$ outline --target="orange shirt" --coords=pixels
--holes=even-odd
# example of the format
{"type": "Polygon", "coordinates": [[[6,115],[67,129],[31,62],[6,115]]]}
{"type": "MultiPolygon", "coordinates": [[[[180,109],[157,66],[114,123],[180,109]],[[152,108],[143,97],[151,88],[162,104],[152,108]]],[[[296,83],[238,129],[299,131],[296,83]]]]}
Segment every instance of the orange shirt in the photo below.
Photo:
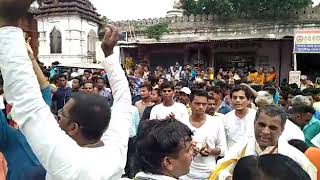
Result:
{"type": "Polygon", "coordinates": [[[269,73],[268,74],[266,78],[266,82],[275,82],[276,80],[276,73],[271,73],[273,74],[269,73]]]}
{"type": "Polygon", "coordinates": [[[320,150],[319,148],[311,147],[306,150],[308,151],[305,151],[305,154],[308,158],[318,170],[317,175],[317,179],[320,180],[320,150]]]}

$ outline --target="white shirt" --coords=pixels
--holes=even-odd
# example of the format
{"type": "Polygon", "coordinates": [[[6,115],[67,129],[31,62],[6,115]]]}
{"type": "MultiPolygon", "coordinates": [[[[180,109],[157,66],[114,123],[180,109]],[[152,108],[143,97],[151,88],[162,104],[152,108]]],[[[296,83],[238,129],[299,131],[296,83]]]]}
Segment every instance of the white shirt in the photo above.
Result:
{"type": "Polygon", "coordinates": [[[111,57],[103,62],[107,72],[110,83],[114,93],[114,102],[109,126],[107,130],[100,139],[104,142],[104,146],[97,148],[87,148],[81,147],[60,128],[49,108],[44,101],[41,94],[39,85],[25,47],[25,42],[22,30],[14,27],[0,28],[0,68],[4,79],[6,92],[5,93],[8,103],[14,104],[12,111],[12,116],[17,122],[22,133],[23,133],[36,156],[47,171],[47,179],[60,180],[116,180],[121,178],[126,162],[127,147],[129,135],[129,131],[131,116],[130,109],[126,107],[131,106],[131,98],[127,80],[119,62],[114,61],[111,57]]]}
{"type": "Polygon", "coordinates": [[[153,174],[141,172],[137,173],[134,179],[141,180],[176,180],[176,178],[171,177],[163,175],[153,174]]]}
{"type": "Polygon", "coordinates": [[[281,138],[283,138],[288,141],[289,141],[293,139],[298,139],[304,141],[305,141],[304,133],[303,132],[299,127],[289,120],[287,119],[284,130],[281,136],[281,138]]]}
{"type": "Polygon", "coordinates": [[[227,144],[229,150],[230,149],[237,143],[241,143],[239,142],[245,141],[249,138],[254,137],[254,121],[256,114],[256,110],[252,109],[249,108],[249,109],[245,117],[241,119],[235,115],[235,110],[232,111],[226,114],[224,118],[224,126],[227,140],[227,144]]]}
{"type": "Polygon", "coordinates": [[[312,144],[319,148],[320,148],[320,132],[318,135],[314,137],[311,141],[312,144]]]}
{"type": "MultiPolygon", "coordinates": [[[[197,128],[191,125],[190,121],[183,122],[194,132],[193,140],[197,143],[205,144],[206,142],[210,149],[218,148],[222,149],[220,155],[223,155],[227,147],[225,134],[223,125],[221,121],[215,117],[206,114],[206,120],[204,124],[199,128],[197,128]]],[[[194,157],[194,158],[191,164],[189,174],[185,177],[181,177],[181,179],[208,179],[212,171],[216,165],[216,160],[217,156],[213,156],[203,157],[199,154],[194,157]]]]}
{"type": "Polygon", "coordinates": [[[1,110],[5,109],[4,98],[1,94],[0,96],[0,110],[1,110]]]}
{"type": "Polygon", "coordinates": [[[315,102],[314,104],[313,102],[313,107],[315,110],[316,111],[320,111],[320,102],[315,102]]]}
{"type": "Polygon", "coordinates": [[[187,109],[185,105],[177,102],[173,102],[175,103],[171,106],[164,106],[162,102],[161,104],[155,106],[152,108],[150,116],[150,120],[156,119],[163,120],[161,119],[166,119],[170,114],[174,114],[176,119],[182,122],[185,121],[187,121],[189,119],[189,115],[187,109]]]}

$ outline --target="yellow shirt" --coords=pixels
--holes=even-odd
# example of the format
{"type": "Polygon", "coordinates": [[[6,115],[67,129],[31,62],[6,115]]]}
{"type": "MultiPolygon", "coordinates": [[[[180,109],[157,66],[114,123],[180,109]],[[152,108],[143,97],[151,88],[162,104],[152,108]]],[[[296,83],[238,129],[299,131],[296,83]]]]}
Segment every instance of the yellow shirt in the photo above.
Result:
{"type": "Polygon", "coordinates": [[[255,73],[253,73],[249,75],[249,80],[250,78],[251,82],[256,84],[263,85],[265,80],[265,75],[264,73],[260,74],[257,72],[255,73]]]}

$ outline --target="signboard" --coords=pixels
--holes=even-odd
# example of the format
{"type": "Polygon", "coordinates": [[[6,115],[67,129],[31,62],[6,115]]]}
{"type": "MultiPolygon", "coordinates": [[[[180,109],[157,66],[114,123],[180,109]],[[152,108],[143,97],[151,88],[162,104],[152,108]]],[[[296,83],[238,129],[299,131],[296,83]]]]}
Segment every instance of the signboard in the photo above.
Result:
{"type": "Polygon", "coordinates": [[[320,29],[297,29],[299,30],[295,30],[294,41],[294,53],[320,53],[320,29]]]}
{"type": "Polygon", "coordinates": [[[300,82],[301,84],[300,80],[301,76],[301,71],[290,71],[289,74],[289,84],[294,84],[294,83],[298,85],[300,88],[300,82]]]}

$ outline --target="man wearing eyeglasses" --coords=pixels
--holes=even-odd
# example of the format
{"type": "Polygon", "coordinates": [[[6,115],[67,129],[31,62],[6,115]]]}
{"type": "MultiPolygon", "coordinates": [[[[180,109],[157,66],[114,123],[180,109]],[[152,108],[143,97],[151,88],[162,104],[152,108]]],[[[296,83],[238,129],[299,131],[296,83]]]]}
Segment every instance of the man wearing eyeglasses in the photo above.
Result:
{"type": "MultiPolygon", "coordinates": [[[[0,0],[0,63],[0,67],[4,80],[4,84],[7,101],[13,104],[12,116],[16,120],[28,142],[41,163],[47,171],[46,179],[88,180],[107,179],[120,179],[124,166],[125,166],[131,114],[127,107],[131,104],[131,98],[127,80],[119,62],[116,62],[115,58],[107,58],[103,63],[106,69],[114,98],[114,103],[111,115],[111,108],[105,103],[105,98],[99,96],[78,94],[72,97],[59,113],[59,126],[56,122],[54,117],[51,113],[49,108],[42,99],[39,87],[26,51],[24,45],[23,31],[17,27],[21,16],[26,13],[32,1],[30,0],[0,0]],[[20,10],[19,15],[15,15],[11,12],[16,12],[17,7],[20,10]],[[6,11],[1,11],[4,7],[6,11]]],[[[102,46],[103,51],[106,57],[112,56],[113,48],[117,42],[118,32],[115,27],[111,27],[106,31],[102,46]]]]}

